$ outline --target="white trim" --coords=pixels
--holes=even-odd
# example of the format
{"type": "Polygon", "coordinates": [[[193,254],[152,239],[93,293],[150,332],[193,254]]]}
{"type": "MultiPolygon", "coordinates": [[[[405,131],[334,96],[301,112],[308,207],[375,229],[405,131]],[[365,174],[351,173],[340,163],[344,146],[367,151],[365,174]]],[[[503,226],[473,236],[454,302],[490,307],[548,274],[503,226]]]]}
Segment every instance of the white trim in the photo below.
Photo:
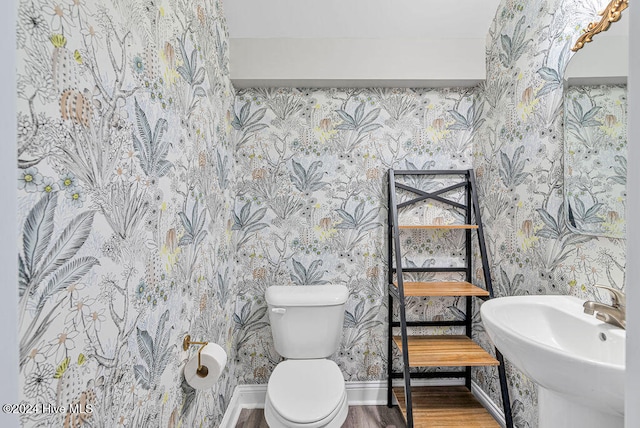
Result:
{"type": "Polygon", "coordinates": [[[236,425],[242,409],[244,408],[249,409],[264,408],[264,402],[266,395],[267,384],[255,384],[253,385],[237,385],[234,390],[233,394],[220,425],[220,428],[234,428],[236,425]]]}
{"type": "Polygon", "coordinates": [[[347,396],[349,405],[374,405],[386,403],[386,381],[361,381],[359,382],[346,382],[347,396]]]}
{"type": "MultiPolygon", "coordinates": [[[[640,274],[640,226],[637,222],[629,221],[627,227],[626,241],[627,245],[626,260],[625,287],[627,314],[626,343],[625,402],[625,428],[640,427],[640,425],[640,362],[637,357],[640,352],[640,289],[637,283],[637,279],[640,274]]],[[[629,68],[628,103],[628,134],[627,141],[631,142],[627,147],[628,153],[627,157],[629,165],[637,165],[640,161],[640,108],[640,8],[634,6],[628,10],[629,30],[630,47],[628,57],[630,61],[629,68]]],[[[627,174],[627,181],[628,185],[626,218],[634,218],[640,211],[640,191],[638,187],[640,180],[640,168],[629,168],[627,174]]]]}
{"type": "MultiPolygon", "coordinates": [[[[0,302],[0,342],[3,348],[0,354],[0,375],[2,382],[0,389],[0,403],[19,403],[19,365],[18,300],[18,265],[16,256],[18,252],[18,223],[17,202],[18,192],[16,184],[17,172],[16,115],[17,109],[16,71],[17,61],[16,34],[17,0],[3,0],[0,6],[0,53],[2,57],[0,68],[0,129],[2,129],[2,143],[0,147],[0,193],[3,197],[2,211],[0,209],[0,234],[4,243],[0,248],[0,283],[2,287],[2,298],[0,302]]],[[[0,413],[0,426],[19,426],[19,419],[16,414],[0,413]]]]}
{"type": "MultiPolygon", "coordinates": [[[[249,385],[237,385],[235,389],[220,426],[222,428],[234,428],[238,420],[242,409],[249,409],[264,408],[267,386],[266,384],[253,384],[249,385]]],[[[386,404],[386,381],[366,381],[346,382],[349,405],[381,405],[386,404]]],[[[483,391],[472,383],[472,392],[494,417],[499,418],[499,422],[504,420],[499,409],[483,391]],[[479,392],[473,392],[474,386],[479,392]]],[[[411,383],[415,386],[443,386],[464,385],[464,379],[413,379],[411,383]]],[[[397,379],[393,384],[400,386],[403,382],[397,379]]]]}
{"type": "Polygon", "coordinates": [[[471,391],[474,396],[502,427],[506,426],[504,414],[503,410],[499,407],[483,389],[473,380],[471,386],[471,391]]]}
{"type": "MultiPolygon", "coordinates": [[[[382,405],[387,403],[386,395],[387,391],[386,380],[379,381],[364,381],[346,382],[346,386],[348,397],[349,405],[382,405]]],[[[452,378],[453,379],[412,379],[412,386],[443,386],[464,385],[464,380],[452,378]]],[[[402,380],[398,379],[394,381],[394,386],[402,386],[402,380]]],[[[394,397],[394,404],[397,404],[397,402],[394,397]]]]}

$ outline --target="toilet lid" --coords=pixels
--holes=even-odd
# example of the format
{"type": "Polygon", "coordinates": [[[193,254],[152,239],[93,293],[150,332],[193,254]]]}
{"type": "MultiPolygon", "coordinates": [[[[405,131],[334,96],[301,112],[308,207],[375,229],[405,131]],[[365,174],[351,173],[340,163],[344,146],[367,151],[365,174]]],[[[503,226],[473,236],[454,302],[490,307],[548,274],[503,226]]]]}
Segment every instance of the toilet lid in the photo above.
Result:
{"type": "Polygon", "coordinates": [[[287,360],[278,364],[269,379],[267,393],[274,409],[281,416],[290,421],[298,423],[312,423],[328,417],[339,405],[345,392],[345,381],[339,368],[333,361],[324,359],[314,359],[312,360],[287,360]]]}

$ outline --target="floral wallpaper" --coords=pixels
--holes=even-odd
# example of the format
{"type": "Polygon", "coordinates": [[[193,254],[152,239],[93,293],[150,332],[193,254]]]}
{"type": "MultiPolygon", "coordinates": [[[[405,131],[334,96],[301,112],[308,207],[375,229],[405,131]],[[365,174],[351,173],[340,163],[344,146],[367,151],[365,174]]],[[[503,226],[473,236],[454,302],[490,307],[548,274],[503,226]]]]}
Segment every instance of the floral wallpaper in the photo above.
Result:
{"type": "MultiPolygon", "coordinates": [[[[385,368],[386,275],[384,229],[386,214],[384,171],[388,168],[475,168],[480,188],[482,210],[495,289],[498,295],[543,294],[570,294],[585,299],[607,300],[593,288],[596,283],[622,288],[624,283],[624,244],[622,240],[574,233],[567,223],[564,204],[563,121],[564,90],[562,76],[570,57],[569,44],[603,6],[596,1],[584,3],[567,0],[551,4],[534,2],[503,2],[488,34],[487,82],[472,92],[470,102],[462,106],[457,90],[326,90],[256,89],[238,92],[234,128],[237,135],[239,167],[248,173],[239,180],[233,227],[238,233],[238,300],[234,319],[240,334],[238,361],[241,383],[264,382],[279,358],[272,347],[263,298],[264,288],[272,283],[301,284],[340,282],[350,287],[342,347],[335,358],[348,380],[382,379],[385,368]]],[[[423,233],[405,238],[407,265],[453,265],[461,256],[461,235],[431,236],[423,233]]],[[[508,363],[507,367],[514,420],[518,427],[537,427],[536,386],[508,363]]],[[[412,317],[432,319],[456,317],[459,302],[436,299],[416,299],[409,304],[412,317]]],[[[491,367],[474,369],[474,378],[496,403],[501,403],[497,371],[491,367]]],[[[493,348],[480,323],[475,323],[475,337],[488,349],[493,348]]],[[[482,283],[481,270],[476,270],[477,282],[482,283]]]]}
{"type": "Polygon", "coordinates": [[[181,350],[182,337],[189,332],[194,339],[215,341],[232,353],[233,253],[231,212],[235,174],[230,114],[233,91],[228,74],[227,32],[221,2],[212,0],[149,1],[145,0],[20,0],[18,15],[18,172],[20,238],[18,258],[19,268],[20,394],[25,403],[48,403],[55,406],[79,405],[81,413],[23,415],[22,426],[215,426],[220,422],[237,381],[231,365],[214,388],[197,392],[185,383],[180,369],[192,353],[181,350]]]}
{"type": "MultiPolygon", "coordinates": [[[[555,0],[550,2],[505,1],[500,5],[487,39],[487,79],[479,92],[479,102],[483,103],[485,120],[474,145],[475,152],[474,165],[478,176],[481,205],[494,284],[498,295],[547,294],[568,294],[584,299],[608,300],[608,296],[599,294],[593,285],[600,284],[622,289],[624,285],[625,240],[574,233],[568,225],[564,195],[563,134],[563,107],[576,114],[576,104],[564,106],[563,74],[571,54],[569,48],[583,27],[596,18],[606,1],[555,0]]],[[[507,363],[507,370],[515,425],[519,427],[537,427],[537,401],[535,385],[507,363]]],[[[496,403],[501,403],[496,369],[482,368],[474,371],[476,380],[496,403]]],[[[588,193],[603,190],[587,179],[580,179],[578,184],[588,193]]],[[[582,105],[583,118],[591,108],[587,97],[579,97],[574,93],[573,97],[582,105]]],[[[490,347],[490,343],[480,324],[476,326],[476,339],[490,347]]],[[[582,163],[590,165],[601,158],[585,157],[582,163]]],[[[585,202],[585,213],[594,205],[585,202]]],[[[577,173],[575,169],[567,172],[570,177],[577,173]]],[[[618,93],[613,91],[610,96],[617,99],[618,93]]],[[[580,211],[575,208],[574,219],[580,211]]]]}
{"type": "MultiPolygon", "coordinates": [[[[387,276],[386,243],[387,197],[387,169],[468,169],[471,165],[473,140],[483,120],[473,89],[410,90],[406,89],[252,89],[237,92],[232,132],[237,152],[238,169],[247,172],[238,178],[234,216],[238,298],[234,319],[238,336],[237,369],[240,383],[265,383],[280,358],[273,348],[264,299],[265,287],[274,284],[345,284],[350,291],[345,317],[345,329],[340,350],[334,357],[348,381],[385,379],[387,276]]],[[[449,266],[460,258],[463,235],[454,233],[441,236],[421,232],[406,237],[406,264],[449,266]]],[[[424,318],[451,317],[459,303],[453,299],[427,301],[417,299],[410,304],[411,316],[424,318]]],[[[432,189],[442,184],[426,180],[422,185],[432,189]]]]}
{"type": "Polygon", "coordinates": [[[626,159],[627,147],[627,93],[626,86],[608,85],[606,86],[570,86],[567,91],[565,102],[565,203],[569,224],[579,231],[597,235],[604,235],[619,238],[625,236],[625,212],[627,163],[626,159]]]}
{"type": "MultiPolygon", "coordinates": [[[[504,1],[487,36],[487,81],[476,89],[255,89],[233,92],[228,71],[228,36],[220,0],[20,0],[18,15],[18,199],[21,237],[18,248],[21,395],[24,401],[92,407],[92,413],[23,416],[23,426],[218,426],[237,383],[264,383],[280,359],[272,345],[263,293],[267,285],[341,283],[349,288],[342,345],[334,357],[348,380],[380,380],[386,377],[386,170],[391,169],[476,169],[494,285],[498,295],[562,293],[601,300],[593,285],[624,286],[624,241],[574,233],[565,220],[570,217],[564,196],[562,73],[570,57],[568,45],[603,6],[604,0],[504,1]],[[196,392],[183,382],[181,368],[192,353],[180,350],[183,336],[221,343],[230,356],[228,367],[215,388],[196,392]]],[[[461,234],[421,231],[404,238],[406,265],[455,265],[463,255],[461,234]]],[[[507,368],[516,427],[537,427],[535,386],[509,364],[507,368]]],[[[413,299],[409,305],[410,316],[423,319],[455,318],[463,303],[455,299],[413,299]]],[[[474,379],[500,404],[497,370],[474,368],[474,379]]],[[[573,95],[584,117],[593,104],[620,96],[613,90],[601,98],[593,88],[573,95]]],[[[429,216],[433,221],[454,222],[457,213],[432,207],[409,213],[411,218],[429,216]]],[[[583,219],[594,202],[580,197],[585,209],[571,208],[573,218],[583,219]]],[[[489,350],[492,346],[477,322],[475,336],[489,350]]],[[[615,121],[595,115],[605,127],[625,123],[622,114],[615,121]]],[[[600,192],[595,182],[578,181],[587,193],[600,192]]],[[[416,184],[430,190],[444,185],[430,179],[416,184]]],[[[623,201],[615,197],[603,203],[618,208],[623,201]]]]}

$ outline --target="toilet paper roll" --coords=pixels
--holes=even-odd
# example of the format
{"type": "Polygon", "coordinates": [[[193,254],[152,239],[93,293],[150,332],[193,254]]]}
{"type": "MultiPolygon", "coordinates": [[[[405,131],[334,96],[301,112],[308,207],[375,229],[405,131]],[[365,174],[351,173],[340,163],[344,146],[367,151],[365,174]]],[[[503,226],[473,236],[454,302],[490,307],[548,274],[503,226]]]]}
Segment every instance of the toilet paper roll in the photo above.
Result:
{"type": "Polygon", "coordinates": [[[198,372],[198,354],[196,353],[189,359],[185,366],[184,371],[185,378],[188,384],[195,389],[204,389],[212,387],[217,381],[226,364],[227,359],[227,355],[223,348],[217,344],[213,343],[209,343],[202,348],[201,357],[201,362],[203,369],[198,372]]]}

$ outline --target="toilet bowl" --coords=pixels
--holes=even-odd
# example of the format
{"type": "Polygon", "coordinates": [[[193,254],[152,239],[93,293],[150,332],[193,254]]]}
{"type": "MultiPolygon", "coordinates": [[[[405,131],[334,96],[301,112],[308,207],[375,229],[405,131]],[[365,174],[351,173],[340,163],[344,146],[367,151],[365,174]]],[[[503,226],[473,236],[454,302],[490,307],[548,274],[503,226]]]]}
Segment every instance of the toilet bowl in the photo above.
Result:
{"type": "Polygon", "coordinates": [[[340,428],[347,417],[348,409],[347,395],[344,379],[339,368],[333,361],[324,359],[312,359],[310,360],[287,360],[277,365],[270,378],[267,389],[267,396],[265,404],[265,418],[270,428],[340,428]]]}
{"type": "Polygon", "coordinates": [[[337,364],[326,358],[337,351],[341,339],[344,316],[344,306],[348,297],[348,290],[343,285],[321,285],[317,286],[268,286],[265,297],[269,310],[269,318],[276,351],[286,359],[277,365],[269,378],[265,403],[265,419],[270,428],[340,428],[346,419],[348,411],[348,402],[344,378],[337,364]]]}

